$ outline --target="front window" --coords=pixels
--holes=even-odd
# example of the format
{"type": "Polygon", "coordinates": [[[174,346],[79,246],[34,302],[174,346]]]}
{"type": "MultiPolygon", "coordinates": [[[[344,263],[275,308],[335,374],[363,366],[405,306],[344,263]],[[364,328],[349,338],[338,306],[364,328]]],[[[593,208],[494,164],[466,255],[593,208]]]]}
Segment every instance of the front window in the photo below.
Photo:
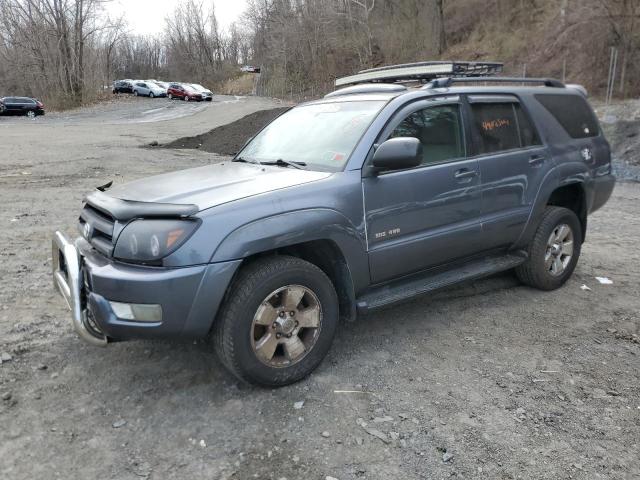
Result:
{"type": "Polygon", "coordinates": [[[362,101],[358,102],[347,102],[325,103],[296,107],[276,119],[258,134],[240,153],[239,158],[247,161],[262,162],[275,162],[280,161],[304,164],[307,168],[328,171],[338,171],[342,170],[361,137],[385,103],[381,101],[362,101]]]}
{"type": "Polygon", "coordinates": [[[459,105],[441,105],[426,108],[412,113],[399,124],[391,134],[389,138],[406,137],[413,137],[418,139],[423,147],[423,157],[420,165],[436,164],[465,157],[465,147],[459,105]]]}

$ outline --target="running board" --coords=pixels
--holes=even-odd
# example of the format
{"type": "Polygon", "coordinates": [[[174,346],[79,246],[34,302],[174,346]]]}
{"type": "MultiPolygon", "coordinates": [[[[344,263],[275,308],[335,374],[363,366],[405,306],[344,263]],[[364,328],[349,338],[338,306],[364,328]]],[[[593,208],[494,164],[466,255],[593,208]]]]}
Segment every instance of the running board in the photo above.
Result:
{"type": "Polygon", "coordinates": [[[512,252],[506,255],[487,257],[469,262],[455,268],[435,273],[431,272],[414,274],[381,286],[373,288],[368,292],[356,300],[358,313],[364,314],[371,310],[407,300],[420,295],[424,294],[465,281],[473,280],[514,268],[526,261],[527,257],[526,252],[512,252]]]}

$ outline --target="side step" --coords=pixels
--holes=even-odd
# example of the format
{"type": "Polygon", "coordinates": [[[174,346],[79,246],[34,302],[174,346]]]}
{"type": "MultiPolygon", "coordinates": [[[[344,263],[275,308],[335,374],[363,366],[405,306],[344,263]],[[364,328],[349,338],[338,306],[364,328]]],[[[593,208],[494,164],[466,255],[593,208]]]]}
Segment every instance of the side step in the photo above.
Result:
{"type": "Polygon", "coordinates": [[[411,275],[372,289],[356,300],[358,313],[364,313],[368,311],[410,299],[414,297],[462,282],[477,279],[513,268],[525,262],[527,258],[526,252],[512,252],[505,255],[486,257],[468,262],[457,267],[444,271],[420,273],[411,275]]]}

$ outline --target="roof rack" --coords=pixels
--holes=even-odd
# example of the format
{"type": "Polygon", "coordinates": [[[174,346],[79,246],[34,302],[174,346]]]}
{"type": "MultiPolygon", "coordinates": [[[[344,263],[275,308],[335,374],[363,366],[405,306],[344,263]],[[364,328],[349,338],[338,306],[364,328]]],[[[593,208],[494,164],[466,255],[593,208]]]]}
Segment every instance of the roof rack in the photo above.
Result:
{"type": "Polygon", "coordinates": [[[335,83],[336,87],[366,83],[374,83],[378,82],[391,83],[418,82],[425,83],[439,77],[452,77],[465,75],[465,77],[484,76],[502,72],[503,63],[493,62],[462,62],[440,61],[411,63],[363,70],[354,75],[336,79],[335,83]]]}
{"type": "Polygon", "coordinates": [[[503,77],[466,77],[451,77],[434,79],[422,88],[428,89],[443,88],[447,88],[456,83],[531,83],[540,83],[547,87],[565,88],[565,84],[558,80],[550,78],[503,77]]]}

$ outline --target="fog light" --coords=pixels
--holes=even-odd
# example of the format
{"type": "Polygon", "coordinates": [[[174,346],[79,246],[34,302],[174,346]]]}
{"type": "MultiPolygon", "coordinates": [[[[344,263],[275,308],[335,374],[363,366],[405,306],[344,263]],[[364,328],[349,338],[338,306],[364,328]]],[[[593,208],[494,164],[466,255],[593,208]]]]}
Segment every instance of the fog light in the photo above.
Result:
{"type": "Polygon", "coordinates": [[[114,313],[119,319],[144,322],[162,322],[162,309],[161,305],[153,304],[134,304],[115,302],[109,302],[114,313]]]}

